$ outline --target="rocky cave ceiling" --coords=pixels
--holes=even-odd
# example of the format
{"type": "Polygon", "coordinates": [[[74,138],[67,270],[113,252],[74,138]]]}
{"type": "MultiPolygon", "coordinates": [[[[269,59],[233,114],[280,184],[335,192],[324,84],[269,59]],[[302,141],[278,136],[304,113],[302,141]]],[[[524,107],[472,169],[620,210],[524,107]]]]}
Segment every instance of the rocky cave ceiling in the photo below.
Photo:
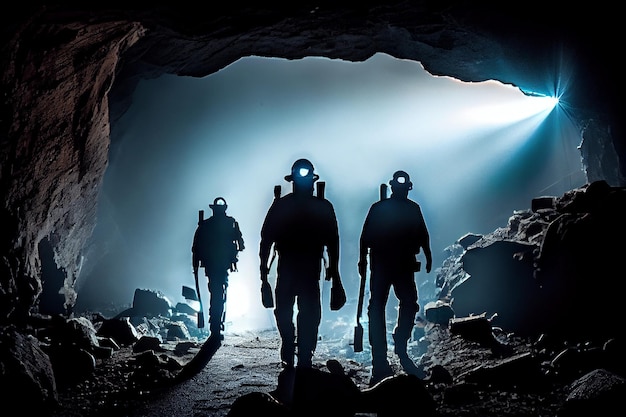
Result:
{"type": "Polygon", "coordinates": [[[614,85],[618,72],[618,10],[595,3],[593,8],[564,9],[531,1],[522,5],[456,1],[402,1],[398,2],[362,2],[355,6],[324,2],[278,5],[268,2],[251,7],[241,1],[200,10],[195,5],[180,3],[150,7],[128,3],[124,8],[100,7],[71,2],[42,6],[19,4],[3,15],[2,50],[1,187],[4,203],[1,214],[3,224],[0,296],[0,319],[17,322],[33,308],[41,291],[41,242],[49,244],[54,262],[63,275],[61,291],[70,310],[76,299],[75,286],[80,274],[83,251],[95,225],[98,193],[107,164],[110,126],[126,111],[137,81],[167,73],[197,77],[208,76],[240,58],[251,55],[293,59],[316,56],[360,62],[379,52],[420,62],[431,74],[452,76],[464,81],[496,80],[517,86],[524,91],[549,95],[559,89],[581,133],[581,150],[589,179],[606,179],[610,184],[624,186],[622,125],[617,103],[622,87],[614,85]]]}

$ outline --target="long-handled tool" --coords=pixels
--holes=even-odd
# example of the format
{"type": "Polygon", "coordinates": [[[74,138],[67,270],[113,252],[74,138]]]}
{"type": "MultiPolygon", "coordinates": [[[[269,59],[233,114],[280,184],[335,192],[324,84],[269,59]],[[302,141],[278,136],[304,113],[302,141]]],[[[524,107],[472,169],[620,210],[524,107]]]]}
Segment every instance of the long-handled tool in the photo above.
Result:
{"type": "MultiPolygon", "coordinates": [[[[199,310],[197,313],[197,328],[204,328],[205,323],[204,316],[203,307],[201,299],[201,295],[200,291],[198,273],[199,261],[194,257],[194,267],[193,271],[194,273],[195,283],[197,295],[197,299],[199,303],[199,310]]],[[[199,210],[198,215],[198,226],[202,223],[204,219],[204,210],[199,210]]]]}
{"type": "Polygon", "coordinates": [[[361,276],[358,302],[357,309],[356,321],[356,325],[354,329],[354,338],[353,347],[355,352],[363,352],[363,328],[360,322],[360,318],[362,314],[362,312],[364,297],[366,281],[366,272],[360,268],[359,272],[361,276]]]}
{"type": "MultiPolygon", "coordinates": [[[[363,328],[359,321],[362,314],[363,305],[366,283],[367,265],[365,261],[359,265],[360,285],[356,319],[356,325],[354,329],[354,336],[353,347],[355,352],[363,352],[363,328]]],[[[381,201],[387,198],[387,184],[381,184],[379,190],[379,197],[381,201]]]]}
{"type": "Polygon", "coordinates": [[[223,291],[222,296],[223,308],[220,327],[221,331],[225,330],[226,311],[227,293],[227,289],[228,283],[224,283],[222,287],[223,291]]]}
{"type": "Polygon", "coordinates": [[[198,274],[198,269],[194,267],[194,274],[197,296],[197,297],[199,304],[199,310],[197,313],[197,327],[200,328],[204,328],[205,323],[204,316],[203,307],[201,299],[199,283],[198,274]]]}

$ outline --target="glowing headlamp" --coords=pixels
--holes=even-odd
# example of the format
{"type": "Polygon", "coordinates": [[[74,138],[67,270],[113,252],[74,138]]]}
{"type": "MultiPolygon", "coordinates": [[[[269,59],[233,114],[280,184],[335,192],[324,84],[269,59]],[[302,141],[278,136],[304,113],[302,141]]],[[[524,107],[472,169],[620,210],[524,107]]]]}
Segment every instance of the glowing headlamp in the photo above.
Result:
{"type": "Polygon", "coordinates": [[[216,199],[215,197],[213,204],[208,205],[211,209],[215,209],[226,210],[227,206],[227,204],[224,198],[222,197],[217,197],[216,199]]]}
{"type": "Polygon", "coordinates": [[[288,181],[301,180],[312,179],[313,181],[317,181],[319,177],[314,172],[314,168],[310,161],[306,159],[299,159],[292,165],[291,174],[284,177],[288,181]]]}
{"type": "Polygon", "coordinates": [[[390,181],[390,185],[404,188],[412,189],[412,183],[408,174],[404,171],[396,171],[393,176],[392,180],[390,181]]]}

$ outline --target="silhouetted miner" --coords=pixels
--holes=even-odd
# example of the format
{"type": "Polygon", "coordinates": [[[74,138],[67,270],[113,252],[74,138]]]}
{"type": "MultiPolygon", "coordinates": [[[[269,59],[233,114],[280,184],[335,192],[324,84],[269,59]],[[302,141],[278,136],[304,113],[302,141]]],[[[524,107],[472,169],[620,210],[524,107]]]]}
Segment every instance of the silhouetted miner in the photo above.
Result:
{"type": "Polygon", "coordinates": [[[193,267],[196,280],[199,267],[203,267],[208,280],[209,299],[209,325],[211,337],[222,337],[221,332],[223,328],[224,315],[229,272],[237,271],[238,252],[245,249],[244,242],[238,223],[233,217],[226,215],[227,205],[225,199],[221,197],[216,197],[213,204],[209,205],[213,212],[212,216],[206,219],[199,219],[199,223],[194,235],[192,249],[193,267]]]}
{"type": "Polygon", "coordinates": [[[393,374],[387,358],[386,306],[392,285],[399,303],[397,322],[392,334],[394,341],[394,351],[399,356],[402,367],[409,373],[415,373],[417,369],[407,354],[407,343],[411,336],[416,316],[419,309],[417,290],[414,275],[420,268],[421,263],[416,258],[422,249],[426,260],[426,272],[430,272],[432,265],[429,233],[419,205],[407,197],[412,185],[409,176],[405,171],[397,171],[390,182],[392,193],[390,198],[386,198],[386,184],[381,184],[381,200],[371,206],[364,223],[361,236],[358,269],[363,280],[366,275],[369,254],[370,262],[370,295],[368,308],[369,330],[369,339],[372,357],[372,379],[373,383],[393,374]]]}
{"type": "Polygon", "coordinates": [[[283,367],[293,367],[297,348],[297,367],[309,369],[312,365],[312,357],[316,348],[319,326],[321,318],[320,281],[325,248],[328,256],[325,280],[332,280],[331,301],[331,310],[339,310],[345,304],[345,296],[339,272],[339,238],[337,222],[333,206],[323,195],[324,182],[317,183],[318,195],[313,196],[314,184],[319,178],[311,162],[306,159],[299,159],[293,164],[290,175],[285,176],[286,181],[292,182],[292,193],[280,197],[280,186],[275,186],[275,198],[268,211],[261,230],[260,253],[260,269],[262,283],[267,284],[271,262],[268,263],[272,245],[274,245],[274,255],[278,255],[274,313],[281,340],[280,356],[283,367]],[[298,310],[295,326],[293,320],[295,303],[298,310]]]}

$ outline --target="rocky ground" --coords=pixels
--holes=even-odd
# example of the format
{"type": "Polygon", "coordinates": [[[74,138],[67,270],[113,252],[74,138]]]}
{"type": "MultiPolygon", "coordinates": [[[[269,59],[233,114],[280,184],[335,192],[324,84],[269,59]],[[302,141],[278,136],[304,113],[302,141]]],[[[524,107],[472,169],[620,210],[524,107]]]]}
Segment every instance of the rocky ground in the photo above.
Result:
{"type": "MultiPolygon", "coordinates": [[[[164,343],[162,352],[155,352],[160,361],[165,364],[158,375],[142,375],[138,370],[142,355],[133,352],[131,348],[124,348],[114,353],[113,357],[99,362],[93,377],[74,386],[60,389],[60,407],[52,413],[52,417],[141,417],[146,416],[209,417],[226,416],[237,398],[249,393],[258,392],[272,394],[277,397],[278,380],[281,370],[278,358],[279,339],[275,330],[257,334],[227,334],[221,344],[210,348],[200,342],[186,343],[184,349],[172,342],[164,343]]],[[[532,352],[533,348],[529,342],[503,335],[497,337],[506,343],[506,349],[496,352],[491,348],[449,333],[448,329],[435,326],[426,331],[424,338],[410,344],[413,358],[420,351],[426,351],[417,361],[427,389],[434,399],[440,417],[509,416],[556,416],[566,397],[566,383],[555,380],[550,384],[540,383],[507,384],[498,386],[476,380],[467,383],[463,376],[479,367],[487,367],[517,355],[532,352]]],[[[314,359],[314,368],[327,372],[327,360],[337,359],[344,371],[361,391],[369,389],[370,369],[366,351],[355,355],[351,346],[339,346],[343,342],[321,340],[314,359]]],[[[407,415],[419,415],[420,403],[407,399],[407,415]]],[[[395,355],[389,355],[396,374],[401,374],[402,370],[395,355]]]]}
{"type": "MultiPolygon", "coordinates": [[[[437,285],[452,291],[455,309],[445,305],[424,308],[426,318],[417,329],[409,353],[418,366],[417,375],[429,398],[417,396],[414,388],[401,397],[398,390],[389,390],[376,401],[387,403],[390,396],[403,403],[403,414],[424,416],[425,402],[432,401],[438,417],[519,416],[568,417],[580,415],[604,415],[601,411],[623,406],[626,390],[625,344],[620,303],[598,297],[593,290],[596,279],[604,285],[611,285],[604,277],[613,277],[621,265],[621,251],[600,232],[609,229],[611,237],[623,235],[624,190],[599,182],[567,194],[558,201],[549,196],[532,202],[535,209],[516,212],[507,225],[486,236],[468,235],[460,240],[462,250],[452,253],[439,274],[437,285]],[[495,321],[475,320],[472,311],[488,312],[495,321]],[[464,333],[451,332],[453,321],[464,333]],[[579,248],[593,251],[581,257],[579,248]],[[468,273],[481,279],[465,279],[468,273]]],[[[59,387],[61,405],[51,417],[141,417],[146,416],[232,417],[233,403],[250,393],[266,393],[281,401],[286,397],[280,388],[279,339],[275,330],[256,334],[227,334],[221,344],[184,341],[160,344],[159,350],[135,352],[129,346],[115,351],[112,358],[99,360],[93,376],[77,385],[59,387]]],[[[353,328],[345,322],[333,321],[332,336],[322,336],[314,358],[316,370],[333,374],[338,368],[362,394],[370,391],[369,380],[371,371],[368,351],[356,353],[350,343],[353,328]]],[[[334,405],[321,400],[317,406],[326,417],[334,405]]],[[[392,365],[398,376],[403,372],[398,359],[390,353],[392,365]]]]}

